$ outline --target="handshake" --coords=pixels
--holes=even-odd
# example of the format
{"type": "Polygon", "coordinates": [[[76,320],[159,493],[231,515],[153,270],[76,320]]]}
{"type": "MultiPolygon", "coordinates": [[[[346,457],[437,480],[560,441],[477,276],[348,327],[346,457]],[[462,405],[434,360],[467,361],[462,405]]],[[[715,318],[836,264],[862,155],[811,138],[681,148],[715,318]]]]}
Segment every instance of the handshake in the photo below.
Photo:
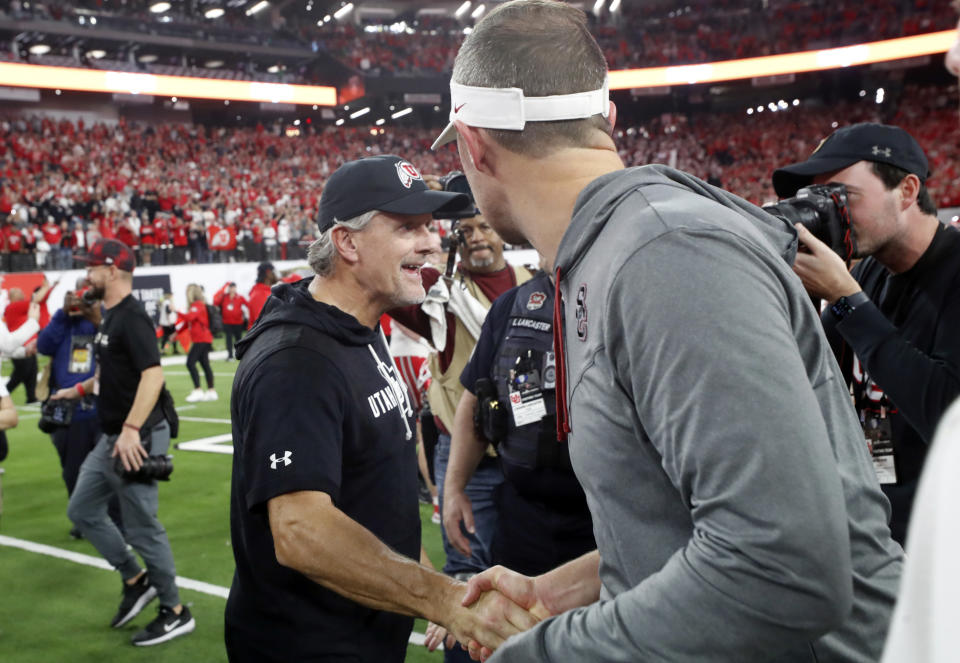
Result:
{"type": "Polygon", "coordinates": [[[458,643],[468,651],[473,660],[485,661],[507,638],[531,628],[544,619],[560,612],[551,610],[536,579],[521,575],[497,565],[477,575],[465,583],[454,584],[455,591],[465,591],[461,603],[448,613],[449,617],[432,622],[428,626],[424,645],[432,652],[443,642],[448,649],[458,643]]]}

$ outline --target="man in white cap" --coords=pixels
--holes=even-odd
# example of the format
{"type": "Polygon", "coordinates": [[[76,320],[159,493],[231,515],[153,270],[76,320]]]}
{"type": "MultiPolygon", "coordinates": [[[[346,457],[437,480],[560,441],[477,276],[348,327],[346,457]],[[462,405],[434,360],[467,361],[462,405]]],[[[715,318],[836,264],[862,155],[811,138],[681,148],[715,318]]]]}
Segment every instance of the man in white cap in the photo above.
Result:
{"type": "Polygon", "coordinates": [[[517,0],[500,5],[476,25],[457,55],[451,88],[452,122],[441,142],[456,135],[462,165],[480,206],[507,242],[530,241],[552,266],[556,276],[557,417],[561,435],[569,433],[570,457],[592,512],[598,550],[533,579],[496,567],[469,582],[475,594],[494,586],[529,607],[541,606],[557,616],[506,642],[491,659],[497,661],[848,662],[875,662],[882,647],[901,570],[902,551],[887,530],[888,504],[876,484],[862,432],[816,313],[791,267],[798,245],[793,226],[730,194],[663,165],[624,169],[611,136],[616,111],[607,98],[606,65],[583,12],[567,4],[542,0],[517,0]]]}

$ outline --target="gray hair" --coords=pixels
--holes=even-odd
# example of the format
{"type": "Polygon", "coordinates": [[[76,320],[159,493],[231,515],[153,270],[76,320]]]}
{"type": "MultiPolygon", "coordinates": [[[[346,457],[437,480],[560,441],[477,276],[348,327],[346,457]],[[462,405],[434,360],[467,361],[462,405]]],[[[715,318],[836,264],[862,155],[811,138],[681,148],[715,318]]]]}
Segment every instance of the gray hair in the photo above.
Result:
{"type": "Polygon", "coordinates": [[[307,256],[308,264],[318,276],[325,277],[330,275],[333,271],[338,253],[330,235],[334,227],[341,226],[353,231],[362,231],[379,211],[371,210],[353,218],[342,221],[335,219],[334,224],[320,235],[309,247],[307,256]]]}
{"type": "MultiPolygon", "coordinates": [[[[553,0],[513,0],[498,6],[480,21],[462,45],[455,59],[452,79],[459,84],[495,88],[514,87],[522,89],[526,96],[543,96],[575,93],[601,89],[607,76],[606,61],[598,44],[589,31],[586,14],[573,6],[553,0]]],[[[609,121],[600,114],[586,119],[528,123],[522,131],[506,130],[486,130],[496,142],[516,153],[541,158],[560,148],[587,145],[593,131],[611,132],[609,121]]]]}

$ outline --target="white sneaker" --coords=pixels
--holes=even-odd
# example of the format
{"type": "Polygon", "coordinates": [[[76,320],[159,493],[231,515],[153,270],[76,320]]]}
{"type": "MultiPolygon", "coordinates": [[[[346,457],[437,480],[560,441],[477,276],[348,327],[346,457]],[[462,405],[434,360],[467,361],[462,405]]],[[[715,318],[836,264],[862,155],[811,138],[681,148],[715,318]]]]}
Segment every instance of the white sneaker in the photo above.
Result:
{"type": "Polygon", "coordinates": [[[197,388],[192,391],[186,398],[186,402],[191,403],[202,401],[205,397],[202,389],[197,388]]]}
{"type": "Polygon", "coordinates": [[[218,401],[218,396],[217,392],[213,389],[208,389],[203,396],[202,400],[207,401],[218,401]]]}

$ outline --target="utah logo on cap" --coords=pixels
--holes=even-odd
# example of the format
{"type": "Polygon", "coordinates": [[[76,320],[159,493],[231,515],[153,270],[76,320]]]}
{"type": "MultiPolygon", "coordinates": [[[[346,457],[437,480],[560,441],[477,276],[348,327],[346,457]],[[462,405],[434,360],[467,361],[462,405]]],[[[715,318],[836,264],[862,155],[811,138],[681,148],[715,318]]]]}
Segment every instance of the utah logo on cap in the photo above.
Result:
{"type": "Polygon", "coordinates": [[[396,164],[397,173],[401,183],[405,188],[409,189],[414,181],[418,180],[422,181],[422,176],[415,166],[406,161],[398,161],[396,164]]]}

